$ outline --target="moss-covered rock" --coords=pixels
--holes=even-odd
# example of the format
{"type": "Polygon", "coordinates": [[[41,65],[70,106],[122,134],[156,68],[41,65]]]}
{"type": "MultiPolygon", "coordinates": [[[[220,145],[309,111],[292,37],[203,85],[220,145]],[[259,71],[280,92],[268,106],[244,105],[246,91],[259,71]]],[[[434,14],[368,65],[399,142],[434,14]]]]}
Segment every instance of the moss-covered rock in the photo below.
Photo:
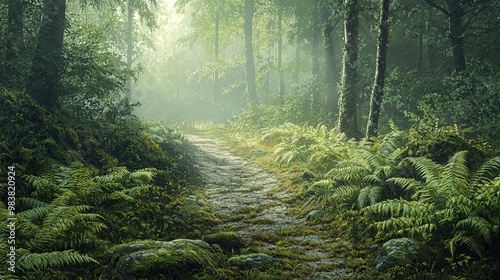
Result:
{"type": "Polygon", "coordinates": [[[243,248],[245,245],[245,243],[241,236],[234,232],[220,232],[218,233],[210,234],[203,237],[203,241],[204,241],[210,244],[216,244],[220,246],[221,248],[226,250],[239,249],[243,248]]]}
{"type": "Polygon", "coordinates": [[[156,277],[160,275],[180,279],[188,275],[194,274],[213,266],[214,253],[210,247],[206,242],[200,240],[178,239],[171,241],[164,241],[144,240],[118,245],[111,248],[108,253],[113,259],[117,260],[116,269],[117,273],[124,279],[131,279],[135,277],[156,277]]]}
{"type": "Polygon", "coordinates": [[[423,244],[419,242],[409,238],[399,238],[395,239],[392,239],[384,243],[380,249],[375,261],[377,270],[386,271],[391,268],[398,266],[403,267],[407,265],[412,265],[416,263],[424,252],[425,252],[423,244]]]}
{"type": "Polygon", "coordinates": [[[229,261],[229,265],[238,267],[241,269],[269,269],[275,264],[279,263],[279,260],[275,258],[265,254],[261,253],[255,253],[253,254],[243,255],[230,258],[229,261]]]}

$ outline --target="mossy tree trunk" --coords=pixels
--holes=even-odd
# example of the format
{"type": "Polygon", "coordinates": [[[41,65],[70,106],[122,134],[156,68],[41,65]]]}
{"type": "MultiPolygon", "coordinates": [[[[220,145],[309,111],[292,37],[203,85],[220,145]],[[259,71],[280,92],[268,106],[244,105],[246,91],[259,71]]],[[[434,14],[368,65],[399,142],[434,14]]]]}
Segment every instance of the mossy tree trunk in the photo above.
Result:
{"type": "Polygon", "coordinates": [[[380,20],[377,44],[377,53],[375,77],[371,95],[370,106],[366,133],[366,137],[373,137],[378,135],[379,118],[384,87],[387,55],[388,35],[388,28],[389,8],[390,0],[381,0],[380,20]]]}
{"type": "Polygon", "coordinates": [[[345,4],[346,10],[344,24],[344,37],[345,41],[343,59],[342,84],[342,88],[339,100],[339,109],[338,128],[341,133],[345,133],[347,138],[359,138],[362,136],[358,128],[356,107],[357,97],[356,92],[357,74],[358,42],[358,0],[345,0],[345,4]]]}

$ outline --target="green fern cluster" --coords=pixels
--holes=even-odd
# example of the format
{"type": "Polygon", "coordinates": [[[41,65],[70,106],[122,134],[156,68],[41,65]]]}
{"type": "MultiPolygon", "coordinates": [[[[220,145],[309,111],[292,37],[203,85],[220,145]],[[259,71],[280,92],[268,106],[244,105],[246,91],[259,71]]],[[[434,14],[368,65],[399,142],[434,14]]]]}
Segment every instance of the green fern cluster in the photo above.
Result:
{"type": "Polygon", "coordinates": [[[400,198],[382,201],[365,208],[364,213],[368,215],[375,215],[382,219],[372,224],[379,232],[379,238],[386,238],[392,236],[409,236],[438,244],[442,244],[449,249],[452,256],[456,254],[458,248],[465,248],[480,256],[484,256],[486,250],[499,235],[500,229],[500,157],[493,158],[486,162],[474,173],[470,172],[466,164],[466,158],[467,152],[463,151],[452,156],[446,164],[439,164],[422,157],[405,159],[402,164],[409,164],[414,167],[417,173],[416,178],[407,178],[397,177],[386,180],[412,193],[411,198],[407,199],[400,198]]]}
{"type": "Polygon", "coordinates": [[[276,162],[279,164],[305,163],[313,169],[320,170],[325,170],[333,164],[335,159],[340,159],[347,149],[349,143],[345,141],[345,137],[332,129],[328,129],[325,125],[318,125],[314,127],[306,125],[301,126],[290,123],[286,123],[278,127],[264,130],[260,141],[267,144],[274,144],[274,153],[276,156],[276,162]]]}
{"type": "Polygon", "coordinates": [[[352,148],[348,149],[344,159],[336,162],[335,167],[325,174],[325,178],[315,183],[314,186],[324,190],[319,195],[320,200],[332,201],[345,201],[348,203],[356,203],[359,208],[371,205],[384,199],[391,198],[402,194],[391,183],[386,181],[401,171],[398,164],[401,159],[405,149],[401,147],[401,132],[395,131],[388,134],[381,139],[376,139],[364,140],[360,142],[352,148]]]}
{"type": "MultiPolygon", "coordinates": [[[[22,197],[16,200],[17,205],[16,242],[17,268],[26,279],[41,275],[53,275],[53,269],[85,264],[97,264],[96,260],[88,254],[108,242],[107,234],[103,233],[105,229],[112,228],[114,220],[110,210],[115,210],[134,203],[136,195],[149,190],[154,175],[155,169],[147,169],[131,172],[123,167],[114,168],[104,175],[96,175],[97,170],[87,167],[80,163],[75,163],[70,167],[54,167],[47,173],[42,176],[26,176],[26,181],[35,191],[28,197],[22,197]]],[[[6,253],[8,249],[6,243],[2,242],[0,246],[3,263],[6,263],[6,253]]],[[[1,203],[1,219],[6,220],[8,216],[6,205],[1,203]]],[[[4,240],[9,233],[6,228],[1,228],[0,238],[4,240]]]]}

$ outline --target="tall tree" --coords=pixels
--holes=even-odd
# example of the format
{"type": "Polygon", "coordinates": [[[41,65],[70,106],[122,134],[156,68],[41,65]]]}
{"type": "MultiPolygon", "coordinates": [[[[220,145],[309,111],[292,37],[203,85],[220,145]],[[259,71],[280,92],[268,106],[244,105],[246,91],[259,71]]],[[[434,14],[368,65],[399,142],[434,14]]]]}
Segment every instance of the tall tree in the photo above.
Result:
{"type": "Polygon", "coordinates": [[[344,133],[349,138],[360,138],[361,134],[358,128],[356,107],[357,99],[356,91],[357,73],[356,65],[358,56],[358,0],[346,0],[344,2],[346,10],[344,22],[344,39],[345,41],[343,59],[343,67],[341,80],[342,82],[342,87],[339,102],[339,111],[338,128],[340,132],[344,133]]]}
{"type": "Polygon", "coordinates": [[[248,96],[250,107],[256,107],[259,103],[259,102],[256,90],[255,65],[254,59],[252,34],[253,32],[253,21],[254,7],[255,3],[254,0],[245,0],[245,17],[244,15],[245,22],[244,26],[245,36],[245,44],[246,66],[246,75],[248,96]]]}
{"type": "MultiPolygon", "coordinates": [[[[311,47],[312,67],[311,71],[313,82],[316,85],[319,83],[320,69],[320,50],[321,28],[320,29],[321,20],[319,9],[320,9],[316,0],[314,6],[311,10],[311,22],[312,26],[311,38],[311,47]]],[[[311,108],[314,113],[319,107],[319,93],[317,87],[315,86],[311,95],[311,108]]]]}
{"type": "Polygon", "coordinates": [[[20,89],[19,80],[21,77],[21,73],[17,64],[23,45],[24,36],[23,13],[22,1],[18,0],[8,0],[8,9],[7,44],[7,49],[5,63],[6,72],[9,76],[5,82],[8,87],[20,89]]]}
{"type": "Polygon", "coordinates": [[[63,45],[66,4],[66,0],[46,0],[44,4],[43,17],[37,38],[37,42],[31,70],[30,76],[26,90],[28,94],[32,95],[37,102],[51,110],[56,107],[58,98],[57,86],[59,79],[61,60],[63,45]]]}
{"type": "Polygon", "coordinates": [[[455,72],[459,73],[465,70],[466,66],[466,63],[464,51],[464,41],[463,39],[464,31],[462,23],[462,18],[465,14],[465,6],[462,0],[446,0],[446,2],[448,9],[441,6],[432,0],[424,0],[426,3],[444,13],[448,18],[451,46],[452,50],[455,69],[455,72]]]}
{"type": "Polygon", "coordinates": [[[377,53],[375,77],[371,95],[370,106],[366,133],[366,137],[378,136],[378,127],[380,111],[384,88],[387,56],[388,34],[388,24],[390,0],[381,0],[380,5],[380,19],[377,43],[377,53]]]}
{"type": "Polygon", "coordinates": [[[335,114],[338,109],[338,96],[336,91],[334,82],[335,68],[334,48],[333,43],[333,39],[332,34],[334,29],[334,25],[332,17],[332,12],[331,8],[326,6],[321,8],[321,17],[324,25],[323,29],[324,45],[325,53],[326,69],[325,73],[326,77],[326,101],[325,105],[326,119],[328,123],[334,123],[335,119],[335,114]]]}
{"type": "Polygon", "coordinates": [[[282,8],[279,4],[278,7],[278,67],[279,89],[279,93],[280,101],[283,105],[284,102],[285,90],[284,73],[282,59],[283,61],[283,45],[282,38],[283,34],[282,21],[282,8]]]}
{"type": "MultiPolygon", "coordinates": [[[[133,43],[132,38],[134,22],[133,19],[134,11],[132,1],[134,0],[127,0],[127,26],[126,33],[127,55],[127,68],[130,72],[132,70],[133,56],[133,43]]],[[[131,99],[131,77],[129,77],[126,82],[125,91],[125,103],[128,105],[131,99]]]]}
{"type": "Polygon", "coordinates": [[[218,69],[219,55],[219,30],[220,16],[220,12],[219,7],[216,7],[215,24],[215,28],[214,49],[214,58],[215,62],[214,77],[214,82],[213,93],[212,102],[214,103],[218,102],[219,96],[219,73],[218,69]]]}

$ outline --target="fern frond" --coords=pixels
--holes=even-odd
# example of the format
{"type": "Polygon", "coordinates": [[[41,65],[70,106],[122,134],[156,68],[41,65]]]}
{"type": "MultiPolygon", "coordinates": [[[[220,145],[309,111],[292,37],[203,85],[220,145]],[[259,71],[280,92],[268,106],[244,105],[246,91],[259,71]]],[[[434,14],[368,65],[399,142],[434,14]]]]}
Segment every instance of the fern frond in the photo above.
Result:
{"type": "Polygon", "coordinates": [[[474,216],[470,217],[462,220],[457,223],[455,227],[456,230],[461,230],[472,233],[476,236],[482,237],[486,242],[490,242],[491,240],[491,224],[485,219],[480,217],[474,216]]]}
{"type": "Polygon", "coordinates": [[[92,263],[99,264],[96,260],[86,255],[84,255],[72,250],[68,250],[59,252],[59,251],[44,253],[29,253],[24,255],[19,258],[17,262],[17,266],[22,272],[35,271],[42,271],[48,268],[61,268],[68,265],[85,264],[92,263]]]}
{"type": "Polygon", "coordinates": [[[500,157],[494,157],[482,165],[475,173],[471,180],[473,185],[479,185],[486,184],[492,181],[496,178],[500,176],[500,157]]]}

